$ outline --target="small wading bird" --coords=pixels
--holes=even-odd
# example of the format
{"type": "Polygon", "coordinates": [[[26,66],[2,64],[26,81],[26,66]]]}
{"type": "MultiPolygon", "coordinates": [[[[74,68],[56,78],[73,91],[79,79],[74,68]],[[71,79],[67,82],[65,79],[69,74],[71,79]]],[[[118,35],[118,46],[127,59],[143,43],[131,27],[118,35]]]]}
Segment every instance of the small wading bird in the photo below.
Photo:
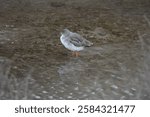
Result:
{"type": "Polygon", "coordinates": [[[72,53],[73,57],[75,55],[77,58],[79,55],[79,51],[83,50],[85,47],[89,47],[93,45],[94,44],[84,38],[80,35],[76,33],[72,32],[67,29],[63,29],[63,32],[62,30],[60,40],[61,42],[65,47],[66,48],[74,52],[72,53]]]}

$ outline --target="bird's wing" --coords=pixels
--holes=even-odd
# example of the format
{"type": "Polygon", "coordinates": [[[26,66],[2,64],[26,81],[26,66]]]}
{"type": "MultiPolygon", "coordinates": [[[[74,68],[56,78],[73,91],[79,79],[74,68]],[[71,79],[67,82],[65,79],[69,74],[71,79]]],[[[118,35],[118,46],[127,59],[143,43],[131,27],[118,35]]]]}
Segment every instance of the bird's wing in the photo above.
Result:
{"type": "Polygon", "coordinates": [[[84,38],[80,35],[76,33],[72,33],[70,36],[70,42],[76,46],[78,47],[85,46],[91,46],[92,44],[92,43],[84,38]]]}

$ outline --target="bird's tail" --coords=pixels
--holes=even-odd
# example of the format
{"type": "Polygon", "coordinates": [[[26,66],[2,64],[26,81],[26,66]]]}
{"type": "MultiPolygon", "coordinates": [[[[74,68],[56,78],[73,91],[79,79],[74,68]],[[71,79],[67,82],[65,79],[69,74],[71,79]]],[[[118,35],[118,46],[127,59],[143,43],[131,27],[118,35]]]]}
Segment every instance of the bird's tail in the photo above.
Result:
{"type": "Polygon", "coordinates": [[[85,46],[89,47],[93,45],[93,43],[87,40],[85,40],[85,46]]]}

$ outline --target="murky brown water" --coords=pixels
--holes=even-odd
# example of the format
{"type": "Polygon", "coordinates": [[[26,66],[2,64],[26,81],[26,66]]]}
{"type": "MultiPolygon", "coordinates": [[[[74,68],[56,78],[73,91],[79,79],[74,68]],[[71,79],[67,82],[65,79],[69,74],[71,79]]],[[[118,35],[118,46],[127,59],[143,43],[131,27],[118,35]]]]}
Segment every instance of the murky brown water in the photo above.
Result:
{"type": "Polygon", "coordinates": [[[4,4],[1,4],[0,19],[0,99],[150,99],[150,39],[150,3],[146,0],[142,1],[142,0],[121,1],[115,2],[111,1],[95,0],[91,2],[88,0],[83,0],[82,2],[69,0],[63,3],[63,0],[55,1],[51,1],[45,0],[39,3],[39,0],[32,1],[26,0],[22,2],[8,0],[7,2],[0,0],[4,4]],[[76,31],[94,43],[94,46],[83,51],[80,56],[76,58],[71,56],[71,52],[65,49],[61,44],[59,39],[60,35],[60,30],[66,27],[73,31],[76,31]]]}

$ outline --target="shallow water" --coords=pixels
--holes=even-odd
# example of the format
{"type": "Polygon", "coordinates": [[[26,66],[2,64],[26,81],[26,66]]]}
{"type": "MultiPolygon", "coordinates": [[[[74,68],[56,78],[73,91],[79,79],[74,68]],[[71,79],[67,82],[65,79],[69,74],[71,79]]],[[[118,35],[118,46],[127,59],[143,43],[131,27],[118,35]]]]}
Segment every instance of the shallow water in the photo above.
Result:
{"type": "MultiPolygon", "coordinates": [[[[23,11],[24,19],[19,12],[10,15],[11,19],[3,14],[4,17],[0,19],[1,23],[0,38],[0,99],[150,99],[150,32],[150,27],[149,23],[150,19],[150,15],[148,11],[140,8],[141,12],[131,9],[131,14],[126,11],[127,9],[120,8],[118,12],[110,10],[104,8],[99,16],[99,9],[95,8],[91,10],[87,10],[87,17],[82,16],[82,7],[81,12],[77,18],[70,14],[77,14],[76,7],[66,7],[66,4],[53,3],[52,6],[55,7],[55,12],[47,11],[43,11],[38,14],[28,13],[26,14],[27,11],[23,11]],[[59,32],[62,27],[66,26],[66,22],[71,29],[76,31],[84,36],[93,42],[94,46],[87,48],[81,52],[79,57],[73,57],[70,52],[61,45],[59,39],[59,32]],[[90,23],[90,17],[98,17],[93,24],[90,23]],[[74,19],[66,19],[61,14],[66,14],[74,19]],[[49,16],[49,14],[53,15],[53,19],[49,19],[53,24],[46,20],[49,16]],[[94,16],[90,16],[91,12],[95,12],[94,16]],[[127,13],[123,17],[120,12],[127,13]],[[89,17],[89,21],[87,20],[84,25],[84,20],[89,17]],[[60,13],[59,10],[63,8],[65,10],[60,13]],[[69,24],[73,20],[72,28],[69,24]],[[7,18],[7,22],[3,20],[7,18]]],[[[115,3],[110,7],[114,7],[115,3]]],[[[68,2],[69,6],[72,3],[68,2]]]]}

